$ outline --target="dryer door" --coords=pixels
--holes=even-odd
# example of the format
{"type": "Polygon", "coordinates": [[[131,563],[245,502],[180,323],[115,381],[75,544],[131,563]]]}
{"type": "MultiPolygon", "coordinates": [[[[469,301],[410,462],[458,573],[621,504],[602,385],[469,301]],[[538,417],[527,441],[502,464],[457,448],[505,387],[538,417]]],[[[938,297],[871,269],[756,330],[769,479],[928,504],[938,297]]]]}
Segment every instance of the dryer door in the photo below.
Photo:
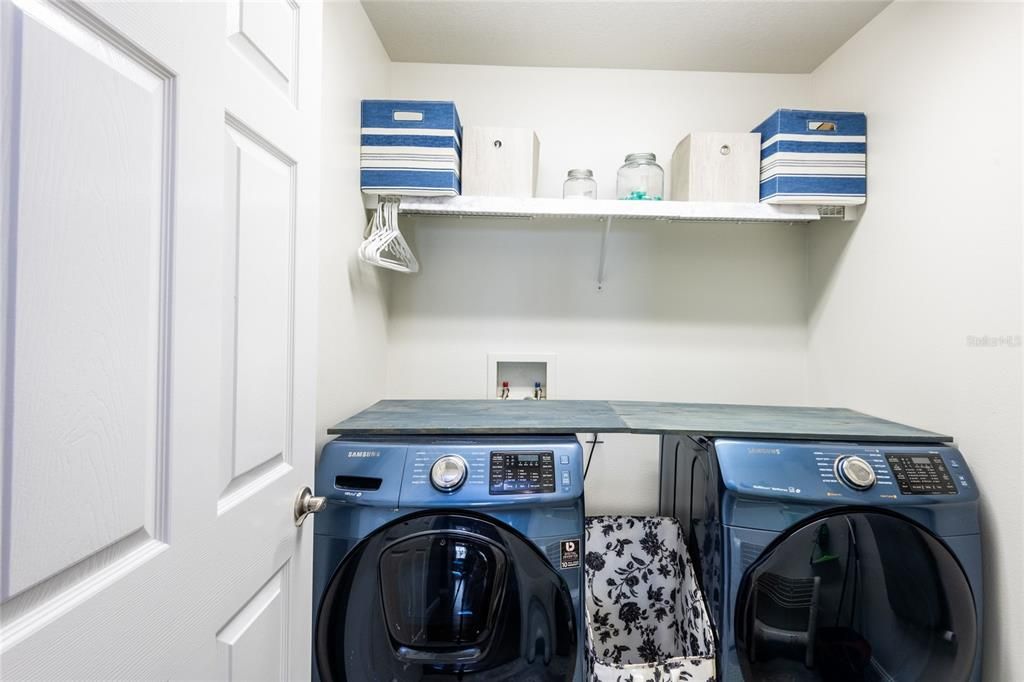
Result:
{"type": "Polygon", "coordinates": [[[970,680],[978,647],[976,608],[969,581],[956,558],[941,540],[906,518],[881,512],[847,511],[818,517],[780,536],[747,571],[739,589],[735,615],[737,652],[746,679],[829,680],[970,680]]]}
{"type": "Polygon", "coordinates": [[[318,671],[322,680],[419,680],[423,678],[471,680],[572,680],[577,656],[577,619],[567,584],[534,545],[511,528],[485,517],[460,513],[427,513],[406,517],[376,532],[352,550],[333,575],[321,603],[314,635],[318,671]]]}

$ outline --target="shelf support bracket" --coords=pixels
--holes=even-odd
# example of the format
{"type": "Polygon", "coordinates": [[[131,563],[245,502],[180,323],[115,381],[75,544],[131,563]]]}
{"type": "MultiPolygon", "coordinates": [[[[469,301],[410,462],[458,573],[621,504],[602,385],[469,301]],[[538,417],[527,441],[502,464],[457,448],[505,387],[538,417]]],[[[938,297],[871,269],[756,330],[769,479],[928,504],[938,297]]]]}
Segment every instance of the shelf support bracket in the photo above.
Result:
{"type": "Polygon", "coordinates": [[[605,270],[606,266],[607,244],[613,218],[610,215],[604,218],[604,228],[602,236],[597,279],[597,285],[598,291],[602,291],[604,287],[605,270]]]}

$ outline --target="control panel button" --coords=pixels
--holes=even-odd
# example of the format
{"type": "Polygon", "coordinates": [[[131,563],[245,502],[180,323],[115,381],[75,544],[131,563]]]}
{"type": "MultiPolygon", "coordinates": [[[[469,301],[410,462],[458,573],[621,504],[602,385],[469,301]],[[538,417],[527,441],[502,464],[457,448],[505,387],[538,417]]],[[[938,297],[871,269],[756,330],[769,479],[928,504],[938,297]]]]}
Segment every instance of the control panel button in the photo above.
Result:
{"type": "Polygon", "coordinates": [[[571,486],[571,477],[569,471],[563,471],[561,475],[561,482],[563,486],[571,486]]]}
{"type": "Polygon", "coordinates": [[[570,462],[569,456],[564,454],[560,456],[560,464],[563,465],[568,465],[570,462]]]}
{"type": "Polygon", "coordinates": [[[465,460],[457,455],[445,455],[436,460],[431,468],[430,479],[435,488],[443,492],[451,492],[458,489],[465,481],[468,473],[468,466],[465,460]]]}
{"type": "Polygon", "coordinates": [[[876,481],[875,471],[867,461],[857,456],[845,456],[837,458],[835,466],[837,477],[850,487],[856,490],[866,490],[872,487],[876,481]]]}

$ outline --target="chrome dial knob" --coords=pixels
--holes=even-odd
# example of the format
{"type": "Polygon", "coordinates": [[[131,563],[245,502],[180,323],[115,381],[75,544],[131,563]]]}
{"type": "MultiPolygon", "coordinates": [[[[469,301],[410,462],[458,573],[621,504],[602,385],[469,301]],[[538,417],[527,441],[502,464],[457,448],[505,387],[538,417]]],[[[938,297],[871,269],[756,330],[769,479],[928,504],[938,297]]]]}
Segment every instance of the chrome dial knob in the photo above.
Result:
{"type": "Polygon", "coordinates": [[[857,456],[845,456],[837,459],[835,465],[835,472],[838,478],[848,486],[856,490],[866,490],[872,487],[876,481],[875,473],[869,462],[857,456]]]}
{"type": "Polygon", "coordinates": [[[443,492],[451,492],[458,489],[465,481],[468,471],[468,466],[465,460],[457,455],[445,455],[436,460],[431,468],[430,475],[431,481],[435,488],[443,492]]]}

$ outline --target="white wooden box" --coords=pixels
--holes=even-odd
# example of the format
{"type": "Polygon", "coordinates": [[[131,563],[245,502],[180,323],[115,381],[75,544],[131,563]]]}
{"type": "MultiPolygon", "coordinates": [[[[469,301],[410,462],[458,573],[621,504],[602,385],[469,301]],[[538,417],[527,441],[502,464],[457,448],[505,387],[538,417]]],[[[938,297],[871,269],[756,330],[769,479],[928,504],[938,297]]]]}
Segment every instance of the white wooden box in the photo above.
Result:
{"type": "Polygon", "coordinates": [[[462,195],[532,198],[536,189],[540,143],[533,129],[465,126],[463,130],[462,167],[462,195]]]}
{"type": "Polygon", "coordinates": [[[711,133],[695,132],[685,137],[677,146],[673,154],[671,169],[671,199],[679,201],[746,202],[755,203],[759,201],[760,149],[760,135],[752,133],[711,133]]]}

